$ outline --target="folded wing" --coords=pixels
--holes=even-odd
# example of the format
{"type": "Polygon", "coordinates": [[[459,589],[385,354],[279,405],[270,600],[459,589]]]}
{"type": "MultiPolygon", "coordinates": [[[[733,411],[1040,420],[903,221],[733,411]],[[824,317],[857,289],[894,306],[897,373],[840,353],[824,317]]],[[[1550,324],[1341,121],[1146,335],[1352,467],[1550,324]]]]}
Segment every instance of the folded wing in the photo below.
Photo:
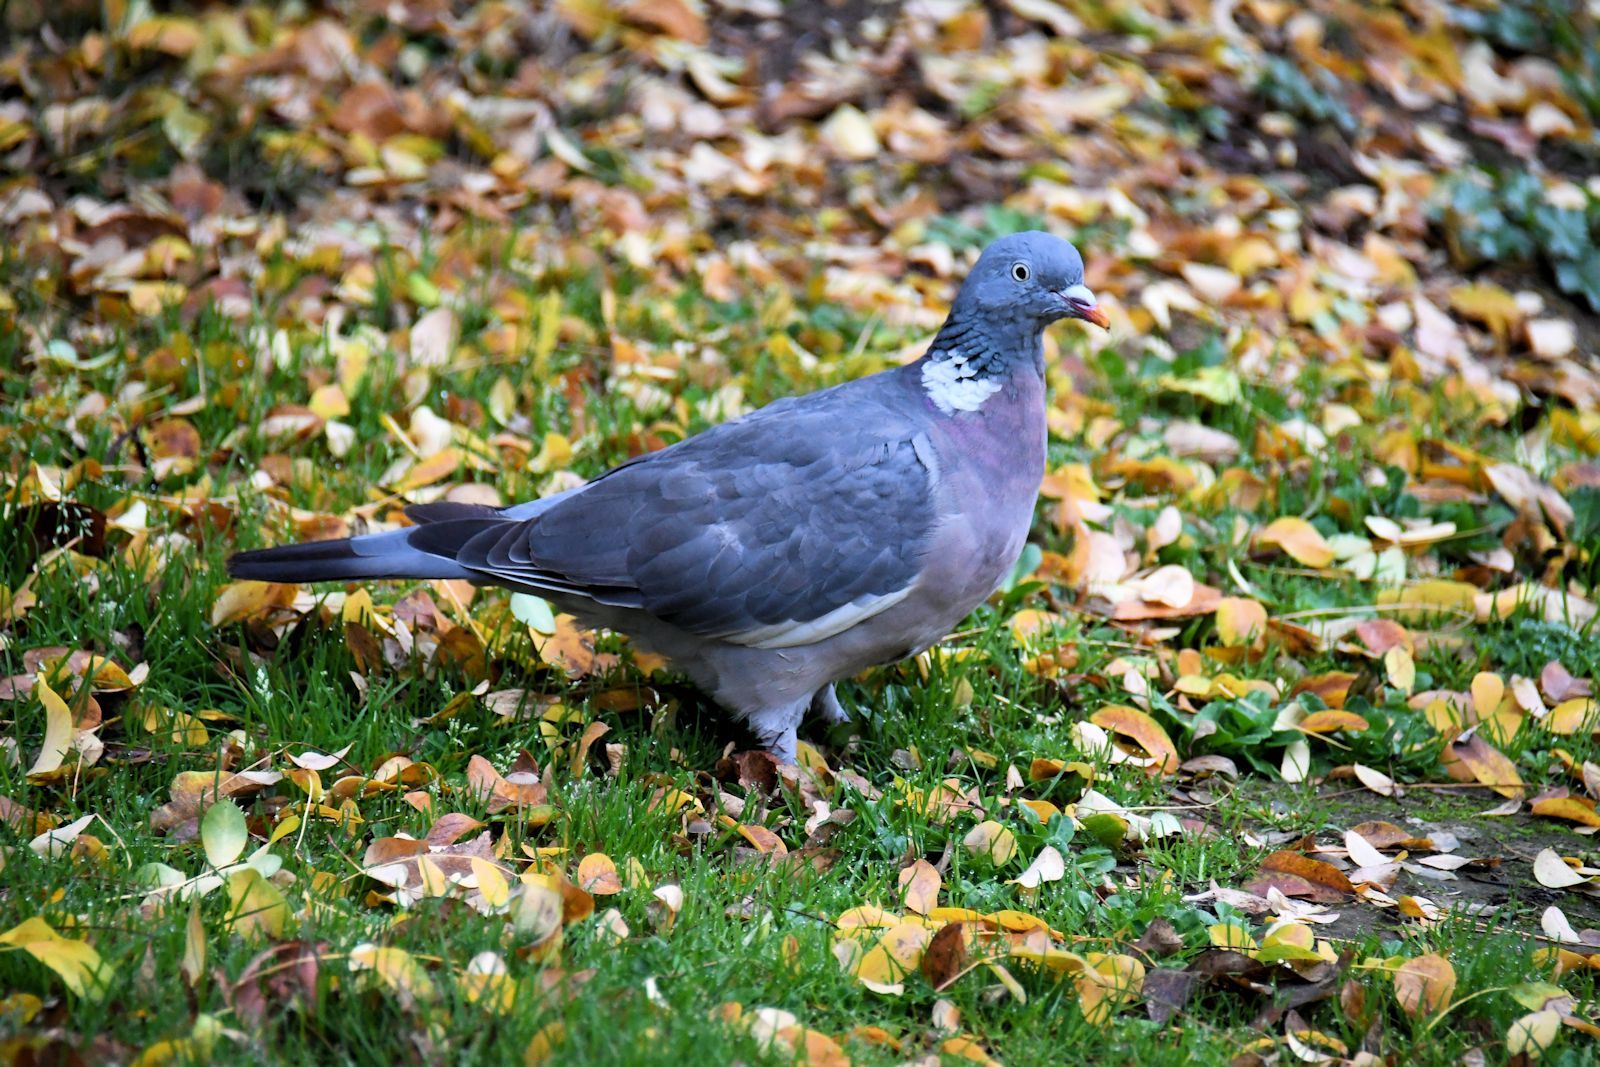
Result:
{"type": "Polygon", "coordinates": [[[763,648],[782,648],[822,640],[890,607],[908,594],[919,573],[935,521],[934,487],[937,476],[931,450],[910,422],[879,405],[822,402],[814,395],[805,406],[780,404],[616,469],[578,491],[556,498],[529,518],[510,522],[500,513],[432,512],[432,507],[411,509],[423,526],[411,532],[412,546],[446,556],[489,581],[587,597],[601,604],[642,610],[695,634],[763,648]]]}

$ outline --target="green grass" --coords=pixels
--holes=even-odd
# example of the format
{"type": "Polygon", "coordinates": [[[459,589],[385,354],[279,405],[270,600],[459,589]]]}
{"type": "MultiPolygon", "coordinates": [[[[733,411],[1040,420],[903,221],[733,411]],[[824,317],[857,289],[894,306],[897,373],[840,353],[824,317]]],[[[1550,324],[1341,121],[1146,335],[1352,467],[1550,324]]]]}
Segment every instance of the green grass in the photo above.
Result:
{"type": "MultiPolygon", "coordinates": [[[[0,61],[0,88],[29,97],[27,118],[0,120],[0,152],[22,164],[0,195],[34,181],[64,219],[83,195],[177,228],[163,208],[183,157],[144,105],[182,105],[210,122],[190,161],[240,202],[257,229],[169,267],[142,265],[140,280],[249,279],[245,312],[205,304],[136,313],[36,216],[0,237],[0,679],[31,674],[50,649],[91,651],[146,671],[131,691],[97,693],[103,755],[67,777],[30,777],[50,720],[27,683],[0,707],[0,937],[37,918],[105,963],[87,996],[28,952],[0,945],[0,1062],[511,1064],[560,1031],[552,1062],[793,1064],[790,1047],[761,1039],[761,1012],[785,1012],[863,1065],[958,1062],[946,1021],[1003,1063],[1230,1064],[1248,1050],[1289,1060],[1283,999],[1307,993],[1291,969],[1198,985],[1180,1013],[1158,1024],[1144,995],[1092,1020],[1073,979],[999,955],[941,990],[912,972],[898,996],[873,991],[839,965],[841,915],[867,905],[900,912],[899,874],[918,859],[942,869],[941,906],[1033,915],[1061,934],[1059,947],[1173,970],[1209,960],[1213,926],[1267,924],[1206,892],[1248,886],[1274,851],[1337,843],[1363,819],[1465,834],[1461,854],[1498,862],[1449,882],[1407,875],[1395,893],[1430,896],[1447,914],[1430,924],[1354,899],[1313,931],[1339,961],[1296,1011],[1308,1029],[1391,1062],[1454,1067],[1476,1053],[1503,1062],[1511,1025],[1557,980],[1586,1019],[1597,1003],[1594,970],[1556,975],[1536,932],[1553,904],[1579,928],[1600,926],[1591,895],[1542,889],[1528,865],[1542,847],[1596,863],[1593,841],[1552,818],[1482,816],[1501,797],[1443,785],[1443,739],[1370,656],[1274,631],[1250,654],[1224,648],[1213,615],[1129,626],[1110,621],[1061,577],[1083,537],[1042,501],[1024,568],[933,654],[840,683],[849,725],[805,728],[834,776],[747,790],[718,761],[753,739],[670,671],[643,673],[622,638],[598,639],[619,665],[570,679],[493,589],[462,610],[431,585],[374,583],[377,622],[346,626],[336,586],[306,610],[211,624],[228,553],[301,537],[307,520],[386,521],[404,502],[385,476],[412,453],[404,431],[422,406],[473,437],[484,460],[412,495],[475,482],[511,502],[549,493],[754,406],[889,367],[927,334],[893,300],[829,298],[828,245],[871,252],[930,308],[951,291],[926,243],[964,255],[1003,233],[1042,225],[1072,235],[1130,330],[1106,340],[1056,327],[1049,470],[1084,469],[1138,549],[1167,505],[1180,511],[1179,537],[1146,556],[1297,624],[1376,615],[1386,583],[1304,566],[1249,539],[1274,518],[1304,518],[1325,538],[1362,534],[1369,517],[1455,522],[1456,535],[1406,554],[1406,579],[1463,575],[1484,589],[1537,579],[1594,597],[1600,574],[1600,492],[1563,484],[1591,477],[1593,418],[1511,337],[1467,336],[1478,369],[1516,397],[1414,372],[1413,340],[1372,330],[1380,305],[1439,295],[1509,256],[1594,308],[1592,143],[1548,137],[1533,171],[1499,167],[1461,98],[1420,114],[1473,154],[1449,165],[1375,115],[1393,90],[1353,55],[1365,20],[1401,16],[1356,5],[1278,30],[1242,8],[1226,33],[1144,18],[1135,5],[1070,5],[1091,36],[1023,56],[1047,101],[1076,87],[1140,86],[1116,115],[1074,122],[1070,143],[965,43],[978,24],[964,14],[937,33],[959,101],[904,65],[905,97],[947,124],[965,160],[850,164],[772,162],[772,190],[673,191],[672,131],[642,130],[627,101],[682,65],[699,109],[705,73],[645,26],[554,32],[490,5],[456,5],[461,27],[363,10],[352,22],[361,69],[428,103],[527,97],[532,71],[558,85],[539,103],[587,163],[558,181],[471,120],[400,144],[458,169],[354,192],[349,166],[371,148],[329,125],[343,84],[305,75],[306,115],[251,102],[210,50],[261,64],[324,6],[165,5],[223,35],[190,58],[122,42],[110,4],[0,12],[37,38],[0,61]],[[175,786],[251,769],[293,773],[237,798],[253,852],[270,844],[271,890],[242,907],[221,887],[196,903],[146,904],[153,865],[201,876],[214,861],[173,807],[175,786]],[[519,895],[505,914],[481,914],[460,890],[397,906],[365,860],[375,841],[423,836],[446,814],[478,820],[519,895]],[[1078,748],[1073,729],[1106,706],[1133,704],[1123,667],[1151,677],[1148,710],[1183,759],[1226,757],[1240,775],[1156,777],[1078,748]],[[1156,325],[1144,288],[1226,255],[1197,232],[1230,230],[1276,249],[1217,315],[1156,325]],[[1377,220],[1324,223],[1317,162],[1285,175],[1264,154],[1290,145],[1400,157],[1377,220]],[[1298,731],[1282,725],[1296,683],[1342,671],[1358,675],[1345,704],[1368,728],[1310,741],[1310,784],[1277,780],[1298,731]],[[1566,533],[1542,547],[1477,468],[1508,461],[1561,488],[1577,514],[1566,533]],[[538,874],[571,881],[595,852],[612,858],[622,883],[543,939],[538,874]],[[35,137],[35,114],[67,87],[116,101],[104,129],[64,154],[35,137]],[[1426,952],[1446,955],[1458,978],[1450,1010],[1435,1021],[1404,1012],[1389,971],[1426,952]],[[468,783],[482,759],[503,775],[531,761],[547,794],[534,812],[498,811],[468,783]],[[334,383],[344,387],[349,448],[273,426],[334,383]],[[1275,685],[1275,695],[1184,697],[1174,686],[1179,650],[1205,651],[1201,672],[1275,685]],[[1427,277],[1355,284],[1342,258],[1380,235],[1427,277]],[[1111,816],[1074,818],[1087,784],[1136,817],[1189,819],[1183,833],[1139,843],[1111,816]],[[508,222],[464,219],[448,194],[490,179],[527,194],[508,222]],[[414,626],[409,654],[382,655],[398,602],[427,592],[456,638],[414,626]],[[407,335],[420,316],[452,308],[460,335],[443,366],[417,367],[407,335]],[[1167,430],[1180,421],[1232,435],[1238,455],[1173,464],[1167,430]],[[88,825],[71,855],[35,853],[36,826],[18,808],[88,825]],[[1319,425],[1335,403],[1354,411],[1324,448],[1299,449],[1279,435],[1287,421],[1319,425]],[[319,786],[348,794],[319,808],[291,756],[346,750],[319,786]],[[770,262],[729,282],[701,262],[745,240],[770,262]],[[963,842],[982,818],[997,821],[1017,847],[1000,865],[963,842]],[[619,244],[636,196],[659,260],[639,266],[619,244]],[[155,473],[174,416],[200,442],[192,463],[155,473]],[[473,998],[468,966],[491,956],[505,967],[507,999],[473,998]],[[1353,762],[1387,773],[1409,790],[1393,800],[1354,788],[1353,762]],[[1029,892],[1014,881],[1047,848],[1061,855],[1062,876],[1029,892]],[[1280,306],[1303,278],[1327,301],[1307,323],[1280,306]],[[1019,640],[1011,625],[1024,610],[1055,614],[1048,636],[1019,640]],[[946,789],[973,808],[942,818],[912,801],[946,789]],[[298,241],[312,216],[333,224],[347,250],[298,241]],[[363,781],[399,757],[415,763],[399,788],[363,781]],[[789,856],[762,856],[736,826],[776,834],[789,856]],[[485,696],[525,689],[525,716],[500,715],[485,696]],[[373,944],[389,951],[381,974],[351,966],[373,944]],[[1160,959],[1141,940],[1169,927],[1178,942],[1160,959]],[[1480,569],[1499,547],[1515,549],[1511,574],[1480,569]],[[244,919],[283,924],[265,939],[239,929],[244,919]],[[1035,760],[1093,764],[1040,775],[1035,760]],[[672,790],[706,809],[671,810],[672,790]]],[[[1450,612],[1404,620],[1420,639],[1415,689],[1468,690],[1479,671],[1534,678],[1554,659],[1579,678],[1600,679],[1595,630],[1523,612],[1481,625],[1450,612]]],[[[1417,28],[1493,45],[1501,70],[1550,39],[1571,98],[1597,114],[1599,60],[1574,3],[1519,0],[1417,28]]],[[[1498,744],[1533,792],[1585,788],[1568,766],[1600,761],[1600,736],[1556,736],[1530,720],[1498,744]]],[[[1541,1063],[1591,1063],[1592,1039],[1565,1027],[1541,1063]]],[[[1034,11],[982,19],[997,46],[1034,11]]],[[[46,680],[80,713],[85,696],[69,671],[46,680]]],[[[1577,362],[1592,349],[1594,322],[1577,303],[1577,362]]],[[[877,31],[855,26],[849,48],[867,57],[877,31]]]]}
{"type": "MultiPolygon", "coordinates": [[[[1100,670],[1134,646],[1096,617],[1069,612],[1056,639],[1077,647],[1080,682],[1066,690],[1028,673],[1007,621],[1062,591],[1027,581],[969,619],[958,642],[971,656],[877,670],[842,689],[856,720],[828,737],[835,760],[884,792],[872,800],[842,783],[827,800],[857,817],[828,841],[832,866],[771,868],[725,828],[648,809],[662,783],[714,797],[707,771],[726,742],[749,743],[692,691],[668,676],[645,680],[630,669],[571,685],[539,662],[525,631],[503,624],[503,595],[481,593],[491,686],[525,688],[561,699],[626,750],[618,774],[551,777],[552,823],[527,828],[462,789],[468,757],[480,754],[504,772],[522,749],[550,758],[535,724],[504,719],[473,699],[443,723],[424,722],[484,679],[459,667],[417,661],[352,682],[358,664],[339,623],[312,615],[270,639],[258,626],[208,624],[227,551],[281,539],[258,494],[241,490],[233,528],[178,522],[190,543],[144,574],[123,557],[115,533],[103,559],[63,557],[45,569],[25,541],[9,541],[1,574],[13,589],[33,574],[38,603],[0,654],[6,673],[21,673],[26,650],[54,645],[101,650],[150,669],[136,693],[104,697],[106,758],[70,786],[33,786],[17,763],[0,765],[0,793],[66,820],[93,812],[104,861],[38,858],[13,835],[0,902],[0,927],[38,914],[93,943],[112,971],[93,1033],[123,1054],[192,1032],[197,1016],[221,1021],[215,1048],[250,1062],[506,1061],[549,1022],[565,1023],[567,1055],[596,1064],[691,1056],[714,1062],[786,1062],[787,1055],[712,1017],[722,1003],[790,1010],[804,1025],[843,1038],[859,1025],[879,1026],[906,1043],[902,1054],[852,1038],[846,1045],[860,1063],[892,1063],[934,1042],[930,1012],[941,995],[959,1008],[964,1028],[1012,1063],[1039,1062],[1071,1047],[1076,1057],[1159,1063],[1224,1063],[1252,1037],[1256,1001],[1211,991],[1196,1000],[1176,1028],[1149,1023],[1136,1003],[1102,1027],[1084,1020],[1073,984],[1013,966],[1025,1003],[976,972],[940,995],[915,975],[898,999],[869,992],[832,960],[833,919],[860,903],[896,906],[898,869],[911,859],[949,857],[941,903],[987,911],[1021,907],[1088,947],[1126,946],[1157,918],[1172,922],[1185,943],[1170,967],[1195,958],[1228,908],[1187,903],[1183,895],[1249,880],[1266,849],[1245,844],[1244,831],[1282,821],[1271,806],[1234,800],[1195,811],[1216,833],[1111,849],[1062,820],[1047,826],[1000,801],[1006,765],[1074,755],[1066,727],[1100,705],[1127,699],[1100,670]],[[361,797],[354,827],[312,818],[278,844],[291,914],[284,935],[324,947],[315,999],[260,1030],[239,1027],[231,988],[263,946],[230,932],[226,892],[201,903],[207,969],[191,989],[176,977],[185,946],[185,911],[142,912],[134,872],[153,861],[194,873],[204,865],[199,842],[175,844],[149,826],[177,773],[218,767],[287,766],[283,754],[349,748],[349,766],[369,772],[396,753],[432,766],[432,808],[485,819],[516,861],[522,846],[559,848],[567,871],[589,851],[640,865],[648,886],[679,885],[685,908],[670,930],[658,929],[646,886],[596,902],[617,908],[631,935],[615,946],[590,919],[570,925],[557,962],[523,959],[514,928],[452,900],[426,899],[406,911],[368,902],[361,854],[376,837],[425,834],[431,821],[394,791],[361,797]],[[1018,836],[1018,859],[999,871],[960,845],[972,815],[941,823],[898,803],[899,789],[930,789],[953,776],[1018,836]],[[415,1006],[348,968],[347,953],[366,940],[402,949],[426,963],[437,997],[415,1006]],[[499,953],[519,986],[513,1009],[501,1012],[470,1003],[452,980],[478,952],[499,953]],[[215,709],[204,744],[177,744],[142,727],[147,708],[215,709]],[[1047,843],[1067,856],[1067,876],[1026,899],[1007,881],[1047,843]],[[644,709],[603,711],[605,692],[644,685],[644,709]],[[574,996],[540,989],[560,973],[583,986],[574,996]]],[[[357,447],[333,463],[321,443],[265,440],[256,430],[275,404],[300,401],[333,368],[327,347],[305,330],[289,335],[287,362],[262,368],[230,356],[246,347],[245,329],[209,313],[188,327],[171,315],[109,339],[97,370],[41,366],[7,420],[36,463],[66,464],[79,454],[62,416],[93,389],[109,394],[148,370],[152,350],[182,351],[171,396],[198,394],[202,359],[212,401],[191,419],[208,444],[244,428],[225,458],[159,486],[127,466],[84,481],[73,497],[103,510],[133,495],[176,495],[208,473],[216,486],[239,484],[271,451],[311,461],[289,502],[332,513],[367,500],[367,488],[402,451],[378,420],[411,393],[382,356],[350,398],[357,447]]],[[[728,361],[705,378],[672,383],[677,408],[651,421],[585,383],[583,416],[524,360],[434,376],[423,399],[437,406],[490,403],[495,381],[508,379],[532,433],[570,433],[582,475],[622,458],[638,430],[673,436],[699,428],[698,403],[726,381],[751,380],[757,397],[808,383],[771,377],[761,326],[747,308],[690,302],[695,320],[662,328],[719,330],[728,361]]],[[[1185,508],[1187,537],[1161,559],[1213,574],[1233,558],[1277,613],[1370,602],[1370,590],[1254,563],[1216,539],[1242,512],[1185,508]]],[[[1539,976],[1530,944],[1512,929],[1486,938],[1450,922],[1428,933],[1368,934],[1338,946],[1356,960],[1449,945],[1465,994],[1539,976]]],[[[1359,978],[1386,1019],[1384,1045],[1415,1063],[1447,1063],[1523,1011],[1503,994],[1487,993],[1460,1011],[1472,1027],[1426,1030],[1400,1016],[1385,982],[1359,978]]],[[[1230,409],[1159,389],[1155,368],[1106,383],[1118,420],[1200,418],[1246,438],[1271,405],[1269,393],[1230,409]]],[[[1340,456],[1279,487],[1276,511],[1290,515],[1342,497],[1349,530],[1367,513],[1393,514],[1403,495],[1362,481],[1355,459],[1340,456]]],[[[1483,630],[1480,659],[1526,674],[1552,656],[1588,671],[1587,642],[1563,627],[1522,622],[1483,630]]],[[[0,987],[44,996],[45,1012],[26,1027],[0,1021],[18,1041],[48,1018],[86,1034],[91,1005],[63,992],[37,962],[0,952],[0,987]]],[[[1393,697],[1367,713],[1397,727],[1357,738],[1356,758],[1425,777],[1433,757],[1393,697]]],[[[1159,697],[1156,710],[1186,754],[1225,753],[1258,778],[1280,755],[1256,741],[1189,740],[1186,713],[1159,697]]],[[[1235,672],[1266,679],[1350,666],[1346,656],[1292,657],[1276,645],[1235,672]]],[[[1132,807],[1170,803],[1167,791],[1134,769],[1102,769],[1095,787],[1132,807]]],[[[811,812],[791,790],[747,808],[796,848],[811,812]]],[[[258,840],[305,796],[287,780],[243,802],[258,840]]],[[[556,291],[580,338],[601,330],[592,278],[575,276],[556,291]]],[[[1434,684],[1464,685],[1476,666],[1447,654],[1421,663],[1434,684]]],[[[12,705],[22,753],[38,746],[43,714],[27,698],[12,705]]],[[[1356,1047],[1364,1031],[1326,1006],[1306,1008],[1306,1018],[1356,1047]]],[[[84,451],[109,456],[129,427],[97,420],[84,451]]],[[[540,490],[544,476],[512,469],[494,480],[513,498],[540,490]]],[[[582,342],[553,354],[549,374],[585,376],[582,342]]],[[[484,289],[542,297],[541,283],[511,274],[484,289]]],[[[1306,793],[1290,825],[1333,829],[1306,793]]],[[[1054,441],[1054,462],[1095,462],[1081,441],[1054,441]]],[[[1210,642],[1210,620],[1182,624],[1181,647],[1210,642]]],[[[1045,550],[1068,551],[1071,543],[1042,521],[1036,535],[1045,550]]],[[[1028,792],[1067,805],[1076,791],[1040,783],[1028,792]]],[[[631,307],[644,331],[663,306],[646,301],[631,307]]],[[[896,339],[872,335],[859,359],[868,363],[896,339]]],[[[408,586],[376,586],[378,602],[391,604],[408,586]]],[[[487,325],[494,315],[469,305],[462,320],[487,325]]],[[[1269,729],[1276,704],[1246,709],[1269,729]]],[[[1319,745],[1317,767],[1348,758],[1319,745]]],[[[824,364],[817,379],[843,376],[842,365],[824,364]]],[[[8,504],[9,522],[37,514],[8,504]]]]}

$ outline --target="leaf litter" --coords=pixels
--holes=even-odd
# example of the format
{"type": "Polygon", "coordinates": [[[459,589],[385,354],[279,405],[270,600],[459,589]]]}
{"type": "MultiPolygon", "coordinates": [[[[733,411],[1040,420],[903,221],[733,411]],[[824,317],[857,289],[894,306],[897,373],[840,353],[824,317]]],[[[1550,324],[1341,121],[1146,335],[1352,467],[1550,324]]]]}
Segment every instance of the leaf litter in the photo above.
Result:
{"type": "MultiPolygon", "coordinates": [[[[1114,1044],[1134,1014],[1181,1026],[1214,995],[1233,1005],[1241,1055],[1361,1063],[1448,1031],[1450,1061],[1498,1047],[1531,1059],[1594,1030],[1563,982],[1591,969],[1600,771],[1592,652],[1600,503],[1597,331],[1600,193],[1589,176],[1597,102],[1592,13],[1567,5],[1239,5],[920,4],[827,27],[761,3],[561,2],[543,9],[409,3],[320,11],[120,4],[59,24],[37,3],[8,6],[0,228],[19,256],[0,267],[0,323],[16,389],[3,425],[7,519],[19,534],[0,587],[7,867],[35,879],[0,946],[33,962],[0,1013],[53,1028],[24,1038],[30,1055],[98,1047],[104,1059],[206,1059],[365,1002],[386,1004],[424,1060],[471,1043],[461,1005],[511,1026],[529,1064],[597,1039],[577,1007],[596,972],[717,916],[762,944],[763,963],[829,972],[860,1009],[692,999],[699,1023],[765,1056],[837,1064],[864,1057],[1029,1058],[1017,1021],[1062,989],[1085,1027],[1114,1044]],[[797,390],[915,356],[976,249],[999,232],[1042,224],[1077,237],[1114,325],[1108,339],[1051,335],[1053,453],[1033,545],[1010,590],[934,653],[856,684],[867,715],[784,769],[708,726],[659,661],[536,601],[449,582],[362,591],[224,582],[215,564],[228,545],[394,529],[409,502],[501,503],[556,491],[768,397],[760,365],[797,390]],[[90,1004],[162,975],[81,896],[90,884],[175,943],[191,1005],[99,1035],[90,1004]],[[361,716],[410,714],[401,734],[319,731],[295,704],[314,659],[361,716]],[[1538,939],[1502,990],[1483,976],[1455,929],[1538,939]],[[910,689],[939,695],[958,727],[902,729],[910,689]],[[445,950],[411,935],[436,916],[486,932],[445,950]],[[169,620],[182,616],[197,657],[173,656],[169,620]],[[1542,52],[1527,34],[1542,19],[1564,20],[1542,52]],[[628,819],[595,816],[606,795],[629,799],[628,819]],[[778,906],[774,884],[825,887],[778,906]]],[[[639,985],[640,1018],[691,1013],[666,972],[639,985]]]]}

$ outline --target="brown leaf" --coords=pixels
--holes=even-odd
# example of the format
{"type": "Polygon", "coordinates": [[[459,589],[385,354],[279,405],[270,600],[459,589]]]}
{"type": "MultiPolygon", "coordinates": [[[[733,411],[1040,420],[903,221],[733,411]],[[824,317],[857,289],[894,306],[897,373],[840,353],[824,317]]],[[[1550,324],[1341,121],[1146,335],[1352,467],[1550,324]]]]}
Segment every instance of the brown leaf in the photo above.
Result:
{"type": "Polygon", "coordinates": [[[1344,873],[1330,864],[1295,851],[1281,850],[1268,855],[1260,864],[1262,872],[1280,872],[1293,875],[1306,881],[1314,890],[1313,899],[1323,902],[1344,899],[1355,894],[1354,887],[1344,873]]]}
{"type": "Polygon", "coordinates": [[[771,795],[777,790],[779,761],[769,753],[761,750],[751,750],[734,753],[719,760],[714,772],[721,782],[733,781],[747,790],[754,790],[763,795],[771,795]]]}
{"type": "Polygon", "coordinates": [[[1202,976],[1197,971],[1166,968],[1155,968],[1146,973],[1143,990],[1148,1016],[1156,1024],[1164,1024],[1184,1007],[1194,985],[1202,976]]]}
{"type": "Polygon", "coordinates": [[[582,629],[574,617],[567,614],[559,614],[555,617],[556,633],[547,637],[534,632],[534,641],[541,660],[566,672],[569,677],[578,678],[610,670],[618,664],[619,656],[613,653],[600,654],[595,650],[593,634],[582,629]]]}
{"type": "Polygon", "coordinates": [[[1138,599],[1125,600],[1118,603],[1111,609],[1111,618],[1120,622],[1155,621],[1194,617],[1213,613],[1222,599],[1221,591],[1214,587],[1195,581],[1192,596],[1186,604],[1176,607],[1167,604],[1146,602],[1138,599]]]}
{"type": "Polygon", "coordinates": [[[950,922],[936,932],[923,953],[920,965],[922,972],[936,992],[946,988],[965,971],[972,952],[972,925],[964,922],[950,922]]]}
{"type": "Polygon", "coordinates": [[[483,756],[475,755],[470,758],[467,770],[468,790],[488,797],[488,811],[493,814],[512,808],[523,809],[543,805],[547,797],[547,788],[530,772],[515,772],[517,781],[500,775],[483,756]]]}
{"type": "Polygon", "coordinates": [[[1150,923],[1143,934],[1133,943],[1133,947],[1151,959],[1162,959],[1177,953],[1184,947],[1184,941],[1170,921],[1158,917],[1150,923]]]}
{"type": "Polygon", "coordinates": [[[240,1020],[254,1031],[260,1031],[265,1023],[282,1021],[289,1011],[309,1017],[316,1014],[318,1003],[318,978],[321,958],[330,950],[329,942],[295,940],[274,945],[252,958],[235,983],[221,982],[225,997],[240,1020]]]}
{"type": "Polygon", "coordinates": [[[1353,631],[1371,656],[1381,657],[1392,648],[1399,647],[1414,655],[1415,649],[1413,638],[1407,629],[1399,623],[1390,619],[1371,619],[1358,623],[1353,631]]]}
{"type": "Polygon", "coordinates": [[[698,9],[687,0],[627,0],[620,7],[620,13],[628,21],[698,45],[705,44],[709,39],[708,29],[698,9]]]}

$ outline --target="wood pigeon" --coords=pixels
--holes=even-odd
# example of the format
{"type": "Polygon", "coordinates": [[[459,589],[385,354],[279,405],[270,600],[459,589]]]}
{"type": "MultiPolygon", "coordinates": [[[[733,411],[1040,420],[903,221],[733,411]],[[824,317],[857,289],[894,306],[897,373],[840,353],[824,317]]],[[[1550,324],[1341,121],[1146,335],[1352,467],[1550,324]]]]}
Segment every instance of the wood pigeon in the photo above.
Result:
{"type": "Polygon", "coordinates": [[[537,594],[592,628],[611,628],[667,658],[721,705],[749,724],[762,745],[783,762],[795,760],[798,727],[809,710],[831,723],[847,718],[834,693],[835,681],[915,654],[939,641],[1002,583],[1018,559],[1031,524],[1046,459],[1046,407],[1042,331],[1054,321],[1074,317],[1106,328],[1109,319],[1085,284],[1079,251],[1062,239],[1037,230],[999,238],[982,253],[925,356],[914,362],[801,397],[787,398],[658,451],[635,458],[572,490],[505,508],[448,502],[411,506],[404,512],[416,525],[388,532],[238,553],[226,564],[232,578],[281,582],[383,579],[462,579],[537,594]]]}

